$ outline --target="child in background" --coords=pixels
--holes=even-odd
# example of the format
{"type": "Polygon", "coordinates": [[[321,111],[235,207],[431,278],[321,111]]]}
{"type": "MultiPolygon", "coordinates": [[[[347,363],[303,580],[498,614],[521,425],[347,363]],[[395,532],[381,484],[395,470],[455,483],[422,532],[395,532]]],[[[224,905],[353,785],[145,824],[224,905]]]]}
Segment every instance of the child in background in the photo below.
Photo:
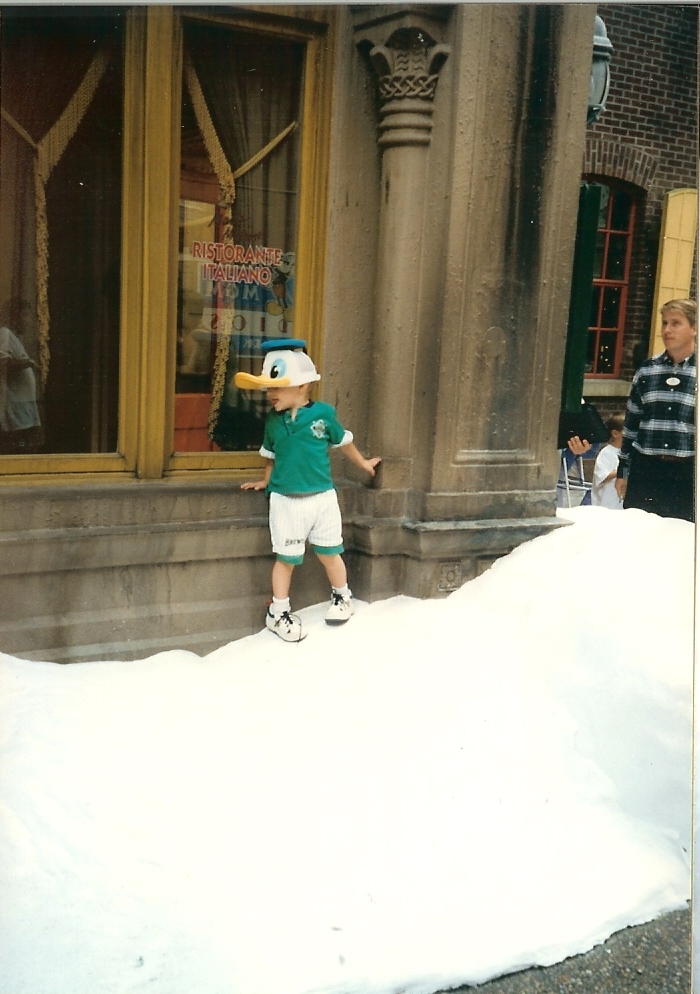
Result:
{"type": "Polygon", "coordinates": [[[622,444],[622,431],[624,423],[624,415],[618,413],[610,417],[605,423],[610,435],[610,442],[602,448],[595,460],[591,492],[591,502],[593,506],[602,506],[611,509],[622,509],[623,504],[615,489],[615,482],[617,475],[620,449],[622,444]]]}
{"type": "Polygon", "coordinates": [[[331,476],[329,450],[336,447],[353,463],[373,477],[380,458],[365,459],[354,444],[352,433],[344,429],[331,405],[310,399],[311,384],[320,378],[302,340],[272,340],[262,345],[266,355],[260,376],[239,372],[233,380],[238,388],[265,390],[272,409],[268,415],[260,454],[266,459],[265,475],[261,480],[241,484],[244,490],[265,490],[270,498],[269,521],[273,550],[277,556],[272,571],[272,601],[266,617],[266,627],[285,641],[301,641],[306,635],[298,617],[291,614],[289,595],[293,569],[302,563],[307,539],[323,565],[331,585],[331,600],[325,619],[327,624],[338,625],[348,621],[354,609],[343,558],[342,524],[337,495],[331,476]]]}

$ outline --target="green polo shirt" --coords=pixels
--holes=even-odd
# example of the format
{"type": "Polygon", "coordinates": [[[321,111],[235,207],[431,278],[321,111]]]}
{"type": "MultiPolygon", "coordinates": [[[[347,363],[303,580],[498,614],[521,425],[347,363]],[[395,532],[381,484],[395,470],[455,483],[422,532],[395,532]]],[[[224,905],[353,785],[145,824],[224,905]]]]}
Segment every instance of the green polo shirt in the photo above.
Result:
{"type": "Polygon", "coordinates": [[[283,494],[312,494],[334,489],[330,467],[329,448],[351,440],[352,436],[347,434],[337,418],[335,410],[331,405],[316,401],[312,401],[298,410],[293,420],[289,411],[278,412],[271,410],[268,415],[260,454],[275,461],[267,491],[283,494]]]}

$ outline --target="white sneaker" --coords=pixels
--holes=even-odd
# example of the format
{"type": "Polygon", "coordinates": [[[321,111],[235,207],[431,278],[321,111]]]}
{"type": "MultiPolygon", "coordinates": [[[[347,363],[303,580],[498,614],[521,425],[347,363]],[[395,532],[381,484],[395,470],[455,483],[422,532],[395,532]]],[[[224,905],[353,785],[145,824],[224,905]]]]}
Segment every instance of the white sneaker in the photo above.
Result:
{"type": "Polygon", "coordinates": [[[326,624],[333,625],[341,625],[348,621],[354,612],[354,603],[351,595],[345,596],[333,591],[331,595],[331,602],[325,617],[326,624]]]}
{"type": "Polygon", "coordinates": [[[307,633],[303,631],[300,619],[288,611],[283,612],[277,616],[273,615],[268,608],[266,619],[266,627],[286,642],[299,642],[305,638],[307,633]]]}

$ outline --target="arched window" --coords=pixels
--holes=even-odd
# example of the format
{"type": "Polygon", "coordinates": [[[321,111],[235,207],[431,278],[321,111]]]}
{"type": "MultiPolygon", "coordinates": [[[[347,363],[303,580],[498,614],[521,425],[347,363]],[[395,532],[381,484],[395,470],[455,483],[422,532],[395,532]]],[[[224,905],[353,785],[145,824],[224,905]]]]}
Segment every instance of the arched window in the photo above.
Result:
{"type": "Polygon", "coordinates": [[[632,249],[638,200],[628,186],[590,177],[591,181],[601,186],[601,195],[589,324],[588,345],[585,371],[588,376],[615,377],[619,376],[628,295],[632,249]]]}

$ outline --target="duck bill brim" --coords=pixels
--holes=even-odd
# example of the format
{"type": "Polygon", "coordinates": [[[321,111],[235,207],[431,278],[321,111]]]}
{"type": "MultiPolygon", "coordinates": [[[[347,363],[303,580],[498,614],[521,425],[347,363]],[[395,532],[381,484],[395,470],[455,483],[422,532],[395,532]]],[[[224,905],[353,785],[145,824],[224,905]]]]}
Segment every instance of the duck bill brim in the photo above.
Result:
{"type": "Polygon", "coordinates": [[[258,390],[276,387],[283,387],[291,385],[289,377],[285,377],[274,379],[268,377],[258,376],[243,372],[239,372],[235,374],[234,381],[235,386],[240,389],[247,389],[258,390]]]}

